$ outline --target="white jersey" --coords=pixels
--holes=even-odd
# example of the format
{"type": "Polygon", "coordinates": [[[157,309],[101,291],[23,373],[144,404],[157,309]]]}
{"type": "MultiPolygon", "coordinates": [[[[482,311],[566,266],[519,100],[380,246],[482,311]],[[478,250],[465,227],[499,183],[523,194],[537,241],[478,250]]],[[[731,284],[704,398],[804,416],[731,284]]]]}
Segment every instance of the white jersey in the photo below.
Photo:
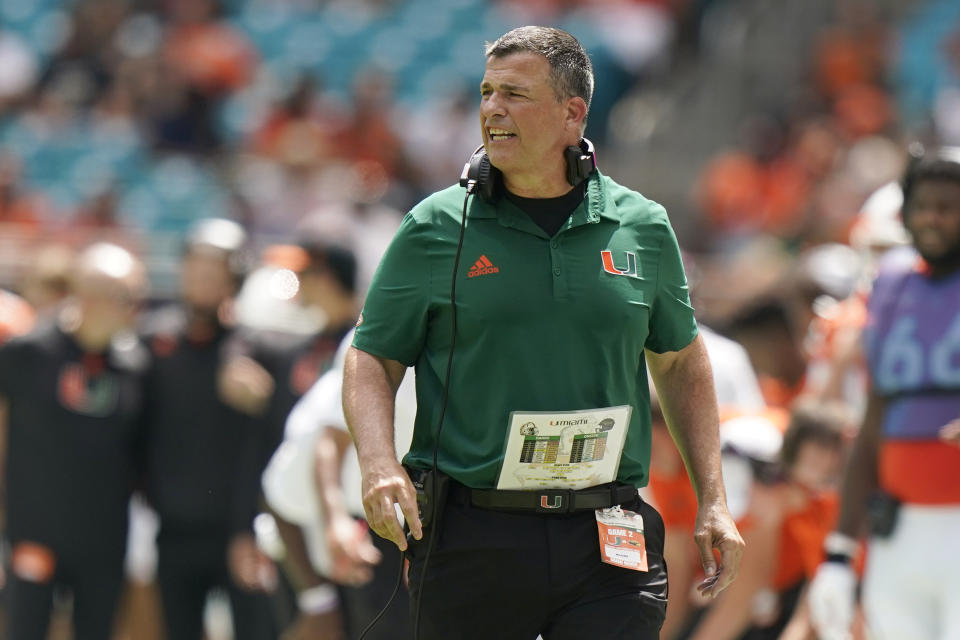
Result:
{"type": "Polygon", "coordinates": [[[712,368],[718,404],[721,408],[734,409],[743,413],[763,410],[765,405],[760,386],[746,350],[740,344],[717,333],[701,324],[699,330],[704,342],[712,368]]]}
{"type": "MultiPolygon", "coordinates": [[[[282,518],[303,528],[313,564],[322,574],[328,565],[323,536],[323,522],[313,474],[315,440],[322,429],[329,427],[347,430],[342,404],[343,363],[353,337],[352,330],[342,341],[331,369],[322,375],[294,407],[287,419],[284,440],[271,459],[263,475],[262,482],[265,498],[272,509],[282,518]]],[[[395,415],[395,441],[398,460],[409,449],[416,410],[414,374],[407,372],[397,392],[395,415]]],[[[355,450],[352,446],[347,452],[343,464],[341,479],[347,509],[353,516],[364,517],[361,492],[361,473],[355,450]]]]}

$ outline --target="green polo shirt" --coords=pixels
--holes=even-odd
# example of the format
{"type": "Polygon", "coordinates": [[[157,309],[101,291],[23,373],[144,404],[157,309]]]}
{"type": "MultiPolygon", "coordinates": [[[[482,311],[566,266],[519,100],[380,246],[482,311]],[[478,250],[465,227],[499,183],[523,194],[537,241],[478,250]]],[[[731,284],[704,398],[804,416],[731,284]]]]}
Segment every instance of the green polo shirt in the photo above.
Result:
{"type": "MultiPolygon", "coordinates": [[[[438,457],[440,470],[469,487],[496,487],[511,411],[570,411],[630,404],[634,407],[619,470],[619,479],[643,487],[648,479],[651,427],[644,348],[660,353],[685,348],[698,334],[676,239],[663,207],[595,172],[589,179],[586,198],[552,239],[506,197],[493,205],[471,195],[456,287],[457,333],[449,397],[438,457]]],[[[371,285],[353,343],[360,350],[415,367],[418,408],[411,450],[403,462],[414,467],[430,468],[451,339],[450,289],[465,189],[456,185],[428,197],[407,214],[379,266],[371,285]]]]}

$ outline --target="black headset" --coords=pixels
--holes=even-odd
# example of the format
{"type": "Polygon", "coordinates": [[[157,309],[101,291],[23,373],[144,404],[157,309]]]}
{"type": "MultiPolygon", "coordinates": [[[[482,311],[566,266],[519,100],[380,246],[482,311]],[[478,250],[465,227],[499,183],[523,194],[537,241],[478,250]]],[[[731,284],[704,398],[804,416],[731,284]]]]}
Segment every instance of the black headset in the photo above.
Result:
{"type": "MultiPolygon", "coordinates": [[[[465,164],[459,180],[459,185],[467,188],[468,193],[476,193],[486,202],[495,203],[503,192],[503,181],[501,172],[491,164],[483,145],[480,145],[465,164]]],[[[566,162],[566,179],[571,186],[576,186],[588,177],[597,167],[593,143],[582,137],[578,144],[569,146],[563,151],[566,162]]]]}

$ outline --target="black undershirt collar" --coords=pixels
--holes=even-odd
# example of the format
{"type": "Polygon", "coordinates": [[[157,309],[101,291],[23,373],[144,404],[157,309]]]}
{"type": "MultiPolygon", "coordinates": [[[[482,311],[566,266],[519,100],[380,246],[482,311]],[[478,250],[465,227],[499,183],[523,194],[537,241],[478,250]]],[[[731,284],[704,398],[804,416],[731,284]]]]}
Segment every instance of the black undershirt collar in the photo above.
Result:
{"type": "Polygon", "coordinates": [[[563,195],[553,198],[529,198],[518,196],[505,189],[506,198],[523,211],[542,229],[551,237],[555,235],[574,211],[578,208],[586,196],[587,181],[585,180],[563,195]]]}

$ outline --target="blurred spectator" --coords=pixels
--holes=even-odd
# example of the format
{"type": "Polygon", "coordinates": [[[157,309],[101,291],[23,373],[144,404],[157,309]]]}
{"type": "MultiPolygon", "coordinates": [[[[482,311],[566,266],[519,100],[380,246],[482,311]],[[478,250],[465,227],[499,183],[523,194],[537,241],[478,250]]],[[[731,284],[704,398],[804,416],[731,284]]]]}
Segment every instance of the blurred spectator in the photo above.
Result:
{"type": "Polygon", "coordinates": [[[74,250],[66,244],[46,244],[38,247],[31,255],[22,275],[19,288],[23,296],[40,317],[51,316],[69,293],[69,282],[74,262],[74,250]]]}
{"type": "Polygon", "coordinates": [[[464,164],[481,141],[477,123],[479,117],[473,88],[463,87],[413,111],[409,121],[400,130],[409,160],[416,164],[421,181],[418,186],[422,191],[431,192],[448,186],[457,179],[464,164]]]}
{"type": "Polygon", "coordinates": [[[337,104],[323,96],[314,77],[303,74],[281,104],[270,113],[254,136],[253,149],[258,153],[275,160],[288,169],[306,171],[319,169],[337,160],[341,155],[335,141],[339,132],[347,123],[346,116],[337,104]]]}
{"type": "Polygon", "coordinates": [[[125,250],[113,245],[97,244],[81,253],[72,273],[72,297],[55,322],[44,323],[33,334],[7,342],[0,351],[0,393],[9,406],[6,481],[7,534],[12,546],[8,629],[9,638],[46,638],[56,587],[67,587],[73,594],[73,626],[76,639],[109,640],[122,582],[127,523],[127,504],[134,482],[143,398],[141,382],[147,358],[131,332],[135,313],[147,290],[144,266],[125,250]]]}
{"type": "Polygon", "coordinates": [[[372,163],[391,180],[402,179],[416,182],[415,168],[409,164],[398,129],[401,118],[394,101],[394,80],[388,73],[374,68],[369,68],[360,73],[354,82],[351,101],[348,112],[349,121],[338,137],[338,147],[344,161],[355,164],[372,163]]]}
{"type": "Polygon", "coordinates": [[[215,95],[237,90],[249,82],[255,69],[256,53],[244,37],[222,20],[223,15],[218,0],[169,0],[165,5],[166,14],[170,21],[164,44],[163,53],[171,68],[185,79],[188,85],[207,95],[215,95]]]}
{"type": "Polygon", "coordinates": [[[113,35],[129,10],[128,3],[118,0],[94,0],[76,4],[72,9],[71,27],[67,40],[46,65],[39,83],[39,88],[44,91],[48,85],[63,82],[63,78],[69,77],[74,85],[82,90],[82,94],[77,96],[79,104],[84,107],[89,107],[102,90],[110,84],[118,61],[117,51],[113,45],[113,35]]]}
{"type": "Polygon", "coordinates": [[[169,23],[163,40],[156,87],[152,96],[159,101],[153,116],[156,144],[160,147],[204,153],[217,150],[222,142],[216,122],[217,110],[223,97],[246,85],[252,77],[257,63],[256,52],[242,34],[235,30],[224,20],[217,0],[172,0],[164,4],[169,23]]]}
{"type": "Polygon", "coordinates": [[[800,393],[806,368],[806,362],[796,327],[784,302],[774,298],[766,298],[752,303],[735,317],[727,327],[727,334],[746,348],[757,374],[766,403],[771,407],[787,408],[800,393]]]}
{"type": "Polygon", "coordinates": [[[288,298],[295,296],[299,303],[319,315],[321,320],[315,331],[300,335],[274,330],[246,331],[241,339],[233,340],[224,354],[227,358],[220,386],[221,394],[232,404],[262,418],[255,443],[247,452],[244,466],[257,469],[249,477],[255,485],[249,490],[259,493],[260,474],[282,438],[287,416],[296,402],[329,367],[342,338],[355,324],[359,311],[355,297],[357,268],[356,259],[349,248],[326,239],[302,239],[301,245],[273,246],[268,250],[267,261],[281,268],[271,276],[275,288],[251,303],[262,307],[256,315],[268,314],[278,294],[288,298]],[[248,391],[244,375],[254,367],[263,368],[261,374],[269,376],[268,393],[261,396],[248,391]]]}
{"type": "Polygon", "coordinates": [[[116,215],[116,192],[107,189],[82,208],[77,217],[76,221],[79,225],[104,230],[114,228],[119,224],[116,215]]]}
{"type": "Polygon", "coordinates": [[[182,151],[203,154],[217,150],[222,142],[215,125],[215,101],[187,83],[184,78],[166,63],[158,60],[158,67],[154,75],[154,82],[147,97],[149,126],[153,145],[161,151],[182,151]]]}
{"type": "Polygon", "coordinates": [[[864,204],[850,233],[850,245],[859,255],[859,275],[852,294],[842,301],[820,300],[820,304],[814,304],[815,317],[804,341],[809,359],[803,395],[823,400],[844,403],[855,417],[860,418],[865,410],[868,391],[866,361],[862,348],[862,335],[867,319],[867,301],[876,273],[877,264],[881,256],[892,248],[907,245],[909,239],[900,214],[903,197],[899,183],[891,182],[878,189],[864,204]]]}
{"type": "Polygon", "coordinates": [[[875,85],[883,81],[886,72],[890,33],[881,19],[874,4],[863,0],[845,0],[837,3],[834,22],[821,29],[815,44],[812,63],[815,84],[821,93],[830,98],[836,98],[846,90],[858,86],[875,85]]]}
{"type": "MultiPolygon", "coordinates": [[[[813,633],[802,603],[805,582],[812,577],[824,556],[823,543],[836,518],[838,503],[837,491],[846,448],[849,417],[844,411],[826,405],[798,405],[791,411],[789,424],[783,434],[780,456],[783,471],[782,480],[758,476],[750,489],[749,512],[743,522],[744,534],[749,546],[737,581],[712,604],[691,636],[691,640],[714,640],[744,637],[758,640],[782,638],[781,634],[789,623],[792,628],[790,638],[807,638],[813,633]]],[[[742,437],[749,439],[755,437],[747,431],[742,437]]]]}
{"type": "Polygon", "coordinates": [[[869,299],[864,345],[869,366],[870,394],[844,479],[843,502],[836,528],[826,545],[830,554],[811,585],[811,610],[820,633],[842,635],[848,631],[854,610],[856,577],[850,564],[860,536],[870,535],[862,600],[872,634],[886,639],[911,635],[948,637],[960,633],[959,621],[941,611],[955,611],[950,602],[958,593],[957,571],[949,564],[955,557],[940,551],[958,528],[960,520],[960,449],[955,438],[960,395],[955,342],[960,306],[960,150],[947,148],[915,157],[903,179],[903,220],[914,245],[885,254],[869,299]],[[904,562],[907,553],[918,554],[904,562]]]}
{"type": "Polygon", "coordinates": [[[402,212],[376,200],[376,194],[386,187],[377,176],[366,176],[350,170],[331,172],[331,178],[336,178],[340,186],[349,196],[342,201],[331,203],[313,210],[297,225],[296,234],[303,237],[325,237],[350,247],[357,261],[357,282],[356,287],[358,298],[363,299],[378,263],[397,229],[403,216],[402,212]],[[364,194],[371,196],[373,200],[364,200],[364,194]]]}
{"type": "Polygon", "coordinates": [[[124,233],[123,226],[118,218],[117,203],[118,195],[115,188],[107,187],[83,204],[71,222],[76,231],[100,237],[121,237],[124,233]]]}
{"type": "MultiPolygon", "coordinates": [[[[299,281],[297,296],[301,304],[316,307],[325,319],[323,329],[284,348],[277,340],[266,341],[270,336],[262,334],[254,357],[270,372],[276,385],[268,412],[271,440],[263,449],[262,467],[277,447],[294,404],[331,366],[335,352],[355,324],[359,309],[356,296],[357,262],[349,248],[327,236],[302,236],[299,246],[274,247],[272,261],[286,265],[299,281]]],[[[317,566],[311,560],[317,550],[309,548],[316,541],[306,539],[301,528],[303,523],[280,505],[270,504],[286,551],[284,565],[287,574],[298,595],[299,615],[294,627],[298,633],[327,633],[334,637],[346,630],[353,639],[376,612],[370,608],[382,606],[383,602],[371,604],[338,597],[328,578],[343,579],[344,574],[331,574],[329,566],[317,566]],[[341,599],[344,606],[342,620],[337,605],[341,599]]],[[[334,449],[338,452],[328,460],[317,460],[303,480],[322,473],[340,475],[331,470],[341,468],[343,443],[341,439],[334,449]]],[[[312,459],[314,454],[313,439],[300,439],[297,446],[306,448],[295,452],[287,445],[282,456],[312,459]]],[[[375,593],[385,602],[393,585],[394,569],[387,578],[387,590],[379,589],[375,593]]],[[[355,549],[350,552],[370,559],[370,553],[379,556],[366,539],[365,549],[355,549]]],[[[352,543],[363,542],[351,518],[352,543]]],[[[395,637],[398,631],[395,621],[385,626],[389,637],[395,637]]],[[[296,486],[297,496],[303,487],[296,486]]],[[[290,503],[286,496],[282,504],[290,503]]]]}
{"type": "Polygon", "coordinates": [[[15,155],[8,153],[0,153],[0,223],[11,223],[28,227],[38,227],[47,217],[42,197],[39,193],[31,193],[22,183],[21,163],[15,155]]]}
{"type": "MultiPolygon", "coordinates": [[[[344,337],[332,368],[323,375],[297,404],[287,420],[284,441],[272,459],[263,477],[264,490],[271,508],[285,521],[286,568],[310,597],[303,600],[300,628],[312,628],[324,614],[339,605],[347,638],[355,640],[386,603],[397,581],[400,558],[387,542],[369,532],[365,524],[360,488],[360,472],[355,450],[344,420],[341,400],[344,356],[353,332],[344,337]],[[331,589],[331,579],[338,587],[331,589]]],[[[395,413],[396,445],[398,459],[409,449],[416,408],[413,375],[408,374],[399,386],[395,413]]],[[[371,639],[402,640],[410,636],[408,593],[399,591],[384,617],[368,634],[371,639]]]]}
{"type": "MultiPolygon", "coordinates": [[[[664,551],[664,557],[670,568],[668,575],[669,585],[673,595],[661,633],[664,638],[672,639],[687,625],[692,603],[688,595],[694,591],[696,573],[700,567],[699,550],[689,537],[694,528],[697,510],[697,498],[689,480],[683,460],[669,432],[658,403],[655,391],[651,385],[652,438],[650,479],[645,494],[662,515],[666,533],[664,551]]],[[[764,402],[757,379],[746,352],[742,346],[701,325],[700,332],[704,340],[713,371],[718,404],[722,416],[760,413],[764,408],[764,402]]],[[[734,505],[728,498],[731,513],[735,518],[734,505]]]]}
{"type": "Polygon", "coordinates": [[[258,440],[258,423],[248,414],[249,406],[237,407],[219,390],[226,384],[258,387],[266,383],[251,370],[226,370],[229,341],[234,337],[231,301],[242,281],[247,235],[233,222],[221,219],[199,220],[186,237],[181,265],[181,299],[177,305],[157,311],[145,321],[145,339],[154,357],[147,379],[147,497],[160,518],[157,574],[168,638],[200,639],[203,632],[203,613],[209,591],[215,588],[226,589],[231,603],[235,639],[261,640],[276,637],[270,602],[265,592],[274,587],[273,565],[258,553],[253,542],[252,523],[256,510],[257,493],[251,492],[249,478],[260,470],[242,467],[251,442],[258,440]],[[242,380],[227,381],[224,376],[247,376],[242,380]],[[253,581],[245,570],[254,566],[253,581]]]}
{"type": "Polygon", "coordinates": [[[784,135],[777,127],[763,126],[763,120],[757,119],[745,131],[749,150],[733,150],[717,155],[706,167],[698,184],[700,202],[710,222],[724,234],[764,232],[788,240],[794,240],[818,222],[813,218],[812,199],[816,189],[830,175],[840,156],[839,140],[832,123],[827,120],[812,120],[797,124],[784,135]]]}

